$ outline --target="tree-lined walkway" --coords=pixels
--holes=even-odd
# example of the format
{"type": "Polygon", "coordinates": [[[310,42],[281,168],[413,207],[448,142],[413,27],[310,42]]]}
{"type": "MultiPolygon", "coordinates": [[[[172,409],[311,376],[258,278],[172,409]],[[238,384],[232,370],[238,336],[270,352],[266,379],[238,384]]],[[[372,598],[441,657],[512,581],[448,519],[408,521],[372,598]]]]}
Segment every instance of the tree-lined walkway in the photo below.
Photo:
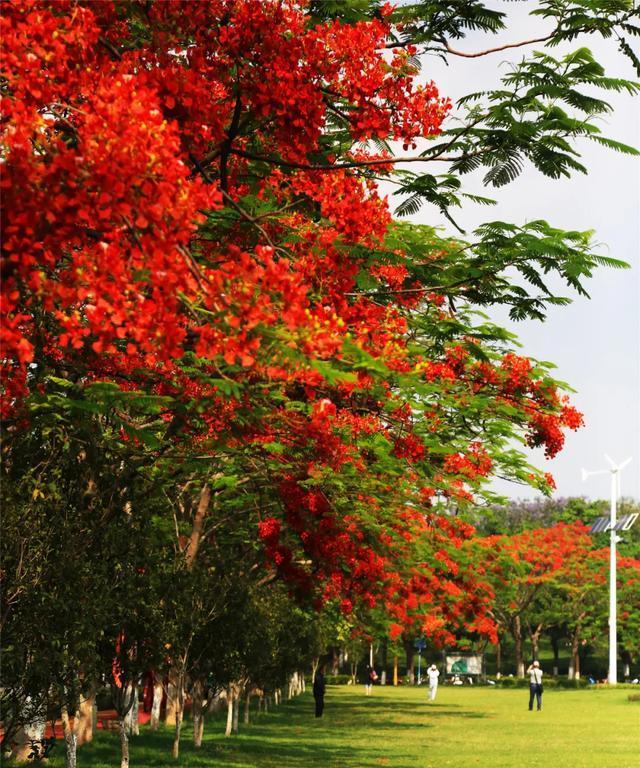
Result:
{"type": "MultiPolygon", "coordinates": [[[[573,768],[635,768],[640,750],[640,703],[629,701],[629,690],[546,691],[543,713],[527,712],[527,690],[457,689],[442,687],[434,704],[427,704],[427,688],[411,689],[376,688],[372,697],[366,699],[361,687],[328,687],[326,713],[321,721],[313,718],[313,700],[308,693],[265,715],[260,715],[235,738],[224,739],[221,719],[206,729],[204,747],[197,753],[185,739],[181,760],[175,765],[203,768],[213,765],[240,768],[305,768],[311,765],[326,768],[365,768],[384,765],[393,768],[471,768],[475,766],[498,768],[529,768],[569,765],[573,768]]],[[[168,730],[152,734],[143,728],[142,735],[131,743],[131,764],[137,768],[156,768],[167,763],[167,751],[173,734],[168,730]]],[[[112,767],[118,758],[117,734],[98,734],[93,744],[81,748],[78,765],[87,768],[112,767]]],[[[50,767],[57,768],[64,763],[61,750],[50,767]]]]}

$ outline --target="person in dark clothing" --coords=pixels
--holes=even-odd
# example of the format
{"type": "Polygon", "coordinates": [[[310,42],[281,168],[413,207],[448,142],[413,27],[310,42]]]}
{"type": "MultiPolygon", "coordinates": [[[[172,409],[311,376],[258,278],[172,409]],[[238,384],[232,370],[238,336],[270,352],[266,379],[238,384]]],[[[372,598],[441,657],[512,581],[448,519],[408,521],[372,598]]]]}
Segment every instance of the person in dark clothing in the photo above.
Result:
{"type": "Polygon", "coordinates": [[[537,711],[541,711],[543,687],[542,681],[543,673],[537,660],[531,664],[527,670],[527,672],[530,676],[530,686],[529,711],[533,711],[534,696],[537,702],[537,711]]]}
{"type": "Polygon", "coordinates": [[[315,701],[315,717],[318,718],[322,716],[324,708],[324,698],[326,685],[323,668],[319,668],[316,672],[313,684],[313,694],[315,701]]]}

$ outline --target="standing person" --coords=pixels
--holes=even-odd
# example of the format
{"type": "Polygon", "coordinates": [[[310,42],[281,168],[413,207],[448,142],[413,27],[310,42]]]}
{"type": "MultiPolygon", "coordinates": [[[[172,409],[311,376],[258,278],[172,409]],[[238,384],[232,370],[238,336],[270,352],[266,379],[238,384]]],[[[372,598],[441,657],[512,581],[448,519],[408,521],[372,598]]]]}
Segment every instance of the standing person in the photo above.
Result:
{"type": "Polygon", "coordinates": [[[539,661],[535,660],[528,668],[526,673],[530,675],[530,688],[529,711],[533,711],[534,696],[537,702],[537,711],[541,711],[541,707],[543,688],[542,682],[543,672],[540,667],[539,661]]]}
{"type": "Polygon", "coordinates": [[[326,686],[324,674],[324,667],[320,667],[316,672],[313,684],[313,694],[315,701],[315,717],[317,718],[322,717],[324,706],[324,698],[326,686]]]}
{"type": "Polygon", "coordinates": [[[436,697],[438,685],[439,671],[434,663],[428,668],[427,672],[429,688],[429,700],[434,701],[436,697]]]}
{"type": "Polygon", "coordinates": [[[378,677],[376,672],[374,668],[367,664],[365,672],[365,693],[367,696],[372,694],[372,686],[376,681],[378,677]]]}

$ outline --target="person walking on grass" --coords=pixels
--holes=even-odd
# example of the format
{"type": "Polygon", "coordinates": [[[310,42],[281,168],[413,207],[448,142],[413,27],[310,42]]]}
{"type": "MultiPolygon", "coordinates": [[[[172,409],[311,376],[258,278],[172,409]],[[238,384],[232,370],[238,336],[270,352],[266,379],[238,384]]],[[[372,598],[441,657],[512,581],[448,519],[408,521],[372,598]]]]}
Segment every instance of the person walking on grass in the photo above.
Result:
{"type": "Polygon", "coordinates": [[[378,676],[374,668],[369,665],[367,665],[365,672],[365,695],[369,696],[372,692],[373,683],[377,682],[378,676]]]}
{"type": "Polygon", "coordinates": [[[434,663],[427,670],[429,690],[429,700],[434,701],[436,697],[438,685],[439,671],[434,663]]]}
{"type": "Polygon", "coordinates": [[[541,707],[543,688],[542,682],[543,672],[538,661],[534,660],[527,670],[527,673],[530,677],[530,686],[529,711],[533,710],[534,697],[537,703],[537,711],[541,711],[541,707]]]}
{"type": "Polygon", "coordinates": [[[324,674],[324,668],[320,667],[316,672],[313,683],[313,694],[315,701],[315,717],[318,718],[322,717],[324,708],[324,699],[326,686],[324,674]]]}

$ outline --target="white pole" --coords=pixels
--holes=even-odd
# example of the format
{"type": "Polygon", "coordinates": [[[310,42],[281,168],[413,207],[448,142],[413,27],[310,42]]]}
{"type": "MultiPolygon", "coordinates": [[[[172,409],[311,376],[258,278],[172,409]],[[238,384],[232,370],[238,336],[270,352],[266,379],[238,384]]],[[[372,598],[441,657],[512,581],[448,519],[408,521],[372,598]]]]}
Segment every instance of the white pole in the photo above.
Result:
{"type": "Polygon", "coordinates": [[[373,669],[373,643],[370,643],[369,656],[369,664],[371,669],[373,669]]]}
{"type": "Polygon", "coordinates": [[[617,580],[616,571],[617,567],[616,546],[618,540],[615,528],[617,521],[617,500],[620,493],[621,475],[622,470],[632,461],[631,456],[617,466],[606,453],[605,458],[610,465],[610,469],[593,471],[582,470],[582,478],[584,482],[589,476],[605,474],[608,470],[611,476],[610,527],[610,571],[609,576],[610,594],[609,617],[609,660],[608,681],[610,685],[617,685],[617,580]]]}
{"type": "Polygon", "coordinates": [[[611,470],[611,496],[610,519],[610,592],[609,619],[609,660],[608,681],[610,685],[617,685],[617,597],[616,568],[617,564],[616,553],[617,534],[615,529],[617,520],[617,498],[619,469],[611,470]]]}

